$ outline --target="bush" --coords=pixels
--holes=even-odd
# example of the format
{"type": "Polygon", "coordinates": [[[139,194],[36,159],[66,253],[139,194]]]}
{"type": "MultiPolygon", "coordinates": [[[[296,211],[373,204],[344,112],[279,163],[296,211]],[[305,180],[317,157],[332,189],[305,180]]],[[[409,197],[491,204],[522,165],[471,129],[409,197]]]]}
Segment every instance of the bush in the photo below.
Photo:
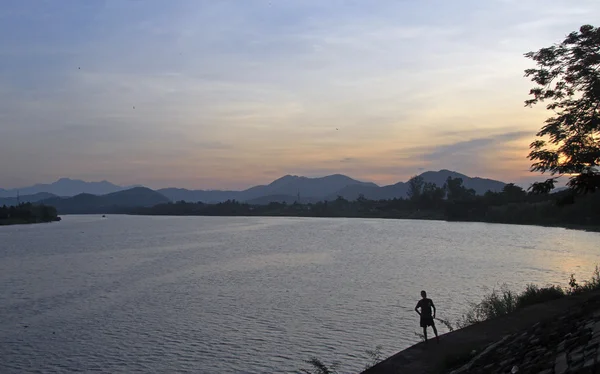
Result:
{"type": "Polygon", "coordinates": [[[565,291],[559,286],[552,286],[540,288],[536,285],[528,284],[524,292],[519,295],[517,301],[517,309],[523,308],[531,305],[561,298],[566,295],[565,291]]]}
{"type": "Polygon", "coordinates": [[[570,290],[567,292],[570,294],[577,294],[589,291],[592,291],[600,289],[600,270],[598,266],[596,266],[591,279],[587,281],[584,281],[583,285],[578,284],[575,278],[573,273],[571,276],[569,282],[570,290]]]}
{"type": "Polygon", "coordinates": [[[600,269],[597,265],[591,278],[580,285],[576,280],[572,274],[569,281],[569,288],[567,291],[559,286],[553,286],[541,287],[531,284],[527,285],[525,290],[521,293],[517,294],[508,289],[507,285],[503,285],[499,290],[494,290],[488,295],[484,296],[483,300],[479,303],[472,303],[468,311],[457,321],[456,325],[461,328],[480,322],[498,317],[532,305],[558,299],[568,295],[572,295],[596,290],[600,290],[600,269]]]}
{"type": "Polygon", "coordinates": [[[373,350],[367,350],[365,351],[368,357],[369,361],[365,366],[365,370],[376,365],[378,363],[382,361],[382,351],[383,347],[381,345],[377,345],[375,349],[373,350]]]}
{"type": "Polygon", "coordinates": [[[491,319],[514,312],[517,308],[518,296],[505,285],[503,285],[499,290],[493,289],[491,293],[485,296],[480,303],[472,303],[470,308],[464,316],[456,323],[459,328],[461,328],[480,322],[491,319]]]}

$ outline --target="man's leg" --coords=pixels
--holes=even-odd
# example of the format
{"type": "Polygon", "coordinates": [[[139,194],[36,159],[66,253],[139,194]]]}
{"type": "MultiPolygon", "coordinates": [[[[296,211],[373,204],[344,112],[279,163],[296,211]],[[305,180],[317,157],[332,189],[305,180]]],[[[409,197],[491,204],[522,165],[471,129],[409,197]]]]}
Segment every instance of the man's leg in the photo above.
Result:
{"type": "Polygon", "coordinates": [[[427,337],[427,327],[425,327],[427,326],[423,327],[423,333],[426,344],[428,340],[427,337]]]}
{"type": "Polygon", "coordinates": [[[434,332],[437,342],[439,343],[439,339],[437,330],[435,324],[432,324],[432,328],[434,332]]]}

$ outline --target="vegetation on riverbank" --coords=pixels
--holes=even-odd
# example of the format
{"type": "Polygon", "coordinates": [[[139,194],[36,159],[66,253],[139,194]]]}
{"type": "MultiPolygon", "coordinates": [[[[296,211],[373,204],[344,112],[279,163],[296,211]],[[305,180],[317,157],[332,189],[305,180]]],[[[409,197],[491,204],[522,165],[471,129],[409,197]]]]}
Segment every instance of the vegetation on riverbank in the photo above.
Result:
{"type": "Polygon", "coordinates": [[[572,274],[569,280],[568,287],[553,286],[540,287],[536,285],[532,284],[527,285],[524,291],[517,293],[511,290],[505,285],[498,290],[494,290],[483,298],[481,302],[472,304],[470,310],[459,319],[456,323],[457,327],[462,328],[477,323],[512,313],[518,310],[532,305],[549,301],[572,295],[579,294],[600,289],[600,270],[597,265],[590,280],[579,283],[572,274]]]}
{"type": "MultiPolygon", "coordinates": [[[[479,303],[472,303],[469,309],[463,316],[453,323],[440,319],[436,320],[445,325],[449,331],[454,331],[465,327],[510,314],[532,305],[539,304],[562,298],[594,291],[600,290],[600,269],[597,265],[590,279],[579,283],[572,273],[567,286],[563,287],[553,285],[542,287],[529,283],[521,293],[513,291],[504,285],[498,290],[494,289],[489,294],[485,295],[479,303]]],[[[310,365],[310,369],[302,369],[301,372],[308,374],[337,374],[338,362],[328,365],[316,358],[305,361],[310,365]]],[[[382,360],[381,353],[382,346],[378,346],[375,351],[367,351],[371,359],[366,369],[375,365],[382,360]]],[[[472,358],[472,352],[465,352],[464,357],[455,357],[446,364],[449,368],[472,358]]]]}
{"type": "Polygon", "coordinates": [[[36,205],[29,203],[22,203],[18,205],[9,207],[5,206],[0,207],[0,225],[28,224],[39,223],[45,223],[49,222],[60,221],[60,217],[58,217],[56,209],[54,207],[45,205],[36,205]]]}
{"type": "Polygon", "coordinates": [[[381,218],[422,219],[540,225],[600,229],[600,195],[595,193],[583,195],[574,195],[572,191],[567,190],[552,194],[532,194],[513,184],[507,184],[501,192],[488,192],[482,196],[476,195],[473,190],[465,188],[460,178],[448,178],[444,186],[439,187],[432,183],[426,183],[419,177],[415,177],[410,180],[409,198],[377,201],[360,197],[353,201],[339,197],[333,201],[304,204],[271,203],[267,205],[253,205],[232,200],[217,204],[187,203],[183,201],[175,203],[160,204],[150,208],[133,208],[127,213],[145,215],[196,216],[280,216],[381,218]]]}

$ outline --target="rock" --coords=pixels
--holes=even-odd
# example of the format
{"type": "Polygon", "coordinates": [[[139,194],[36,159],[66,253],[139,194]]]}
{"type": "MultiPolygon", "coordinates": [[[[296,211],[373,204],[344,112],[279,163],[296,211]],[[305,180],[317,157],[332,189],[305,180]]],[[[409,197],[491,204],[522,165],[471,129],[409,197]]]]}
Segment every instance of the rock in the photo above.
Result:
{"type": "Polygon", "coordinates": [[[592,368],[595,366],[596,362],[595,357],[590,357],[585,360],[583,367],[585,369],[592,368]]]}
{"type": "Polygon", "coordinates": [[[555,374],[562,374],[566,373],[569,367],[568,363],[567,362],[567,357],[566,353],[562,353],[557,356],[555,363],[554,370],[555,374]]]}
{"type": "Polygon", "coordinates": [[[584,358],[583,352],[577,352],[579,353],[570,354],[571,364],[572,365],[574,365],[583,361],[583,356],[584,358]]]}

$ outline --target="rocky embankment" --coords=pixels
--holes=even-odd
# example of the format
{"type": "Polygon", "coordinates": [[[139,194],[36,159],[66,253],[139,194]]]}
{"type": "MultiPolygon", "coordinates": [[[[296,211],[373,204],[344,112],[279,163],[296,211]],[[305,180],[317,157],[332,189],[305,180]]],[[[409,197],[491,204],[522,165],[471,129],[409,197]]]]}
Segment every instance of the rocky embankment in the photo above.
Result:
{"type": "Polygon", "coordinates": [[[427,346],[421,343],[400,352],[370,369],[366,370],[363,374],[404,373],[429,373],[460,374],[531,373],[554,374],[581,373],[600,373],[600,293],[595,292],[587,294],[569,297],[529,307],[509,315],[467,327],[442,336],[440,344],[431,343],[427,346]]]}
{"type": "Polygon", "coordinates": [[[487,374],[514,373],[564,374],[569,373],[600,373],[600,305],[585,303],[578,307],[551,321],[537,323],[522,333],[515,333],[506,336],[499,341],[490,345],[464,365],[454,370],[446,371],[451,374],[483,373],[487,374]]]}

